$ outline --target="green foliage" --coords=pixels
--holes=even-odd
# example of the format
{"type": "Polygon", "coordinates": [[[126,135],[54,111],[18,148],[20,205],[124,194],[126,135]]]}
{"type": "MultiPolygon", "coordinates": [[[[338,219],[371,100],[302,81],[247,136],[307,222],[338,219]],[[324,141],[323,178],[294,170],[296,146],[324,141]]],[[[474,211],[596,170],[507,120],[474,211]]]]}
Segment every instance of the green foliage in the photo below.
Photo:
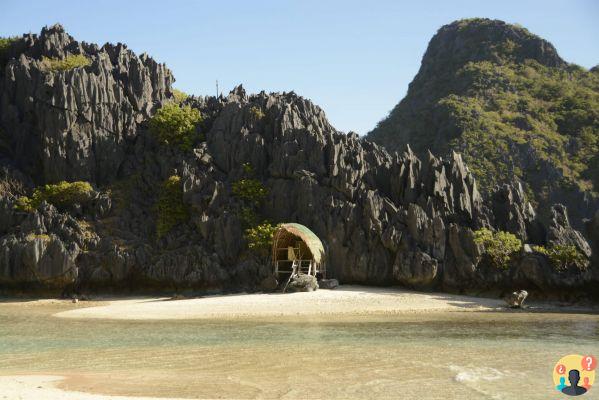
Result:
{"type": "Polygon", "coordinates": [[[31,198],[24,196],[18,198],[15,205],[15,209],[22,211],[31,212],[38,208],[42,201],[46,201],[58,208],[66,208],[78,203],[80,204],[89,201],[93,192],[92,186],[87,182],[82,181],[70,182],[62,181],[56,184],[48,184],[35,189],[31,198]]]}
{"type": "Polygon", "coordinates": [[[587,268],[587,260],[581,252],[573,245],[564,245],[556,244],[549,247],[539,246],[533,246],[533,250],[547,256],[554,268],[558,271],[565,271],[571,266],[580,269],[578,270],[583,270],[587,268]]]}
{"type": "Polygon", "coordinates": [[[250,109],[250,113],[252,117],[255,121],[258,121],[264,118],[265,114],[260,107],[254,106],[253,105],[250,109]]]}
{"type": "Polygon", "coordinates": [[[151,132],[155,135],[162,144],[178,146],[181,150],[188,151],[192,149],[195,142],[203,138],[197,132],[197,126],[202,120],[200,111],[189,106],[181,107],[174,103],[167,103],[151,118],[149,124],[151,132]]]}
{"type": "Polygon", "coordinates": [[[19,40],[19,38],[17,37],[0,37],[0,67],[4,66],[8,60],[8,52],[10,48],[15,42],[19,40]]]}
{"type": "Polygon", "coordinates": [[[64,58],[52,58],[42,57],[42,66],[45,70],[54,72],[55,71],[64,71],[80,67],[90,66],[92,60],[87,56],[80,54],[75,55],[68,55],[64,58]]]}
{"type": "Polygon", "coordinates": [[[25,212],[34,212],[36,208],[33,203],[32,199],[26,196],[21,196],[15,200],[14,209],[18,211],[25,212]]]}
{"type": "Polygon", "coordinates": [[[268,191],[267,189],[259,180],[253,179],[242,179],[237,181],[232,184],[232,192],[234,196],[254,206],[258,207],[267,195],[268,191]]]}
{"type": "Polygon", "coordinates": [[[76,203],[83,203],[89,200],[93,191],[93,189],[90,183],[82,181],[70,182],[62,181],[56,184],[50,184],[46,185],[42,188],[37,188],[34,192],[33,197],[34,201],[42,202],[40,200],[45,200],[57,207],[66,207],[71,206],[76,203]]]}
{"type": "Polygon", "coordinates": [[[248,248],[263,254],[268,252],[268,251],[272,245],[273,236],[279,225],[274,225],[267,221],[265,221],[258,225],[249,228],[245,230],[245,238],[248,243],[248,248]]]}
{"type": "Polygon", "coordinates": [[[173,88],[172,91],[175,103],[179,104],[186,100],[189,96],[188,94],[180,90],[173,88]]]}
{"type": "Polygon", "coordinates": [[[253,166],[249,163],[245,163],[241,165],[245,175],[250,177],[253,176],[254,176],[254,170],[253,166]]]}
{"type": "Polygon", "coordinates": [[[183,189],[180,176],[172,175],[164,182],[161,188],[156,208],[157,210],[157,218],[156,233],[158,238],[162,237],[177,225],[187,220],[190,214],[188,205],[183,200],[183,189]]]}
{"type": "MultiPolygon", "coordinates": [[[[407,96],[371,134],[370,138],[394,150],[400,150],[407,142],[418,154],[425,154],[429,148],[435,153],[442,155],[454,150],[462,153],[464,160],[477,179],[478,185],[482,192],[488,192],[497,184],[511,182],[516,178],[524,183],[526,192],[535,193],[532,202],[544,203],[553,190],[573,189],[585,191],[592,196],[599,196],[599,74],[574,65],[560,64],[556,54],[546,44],[542,55],[535,51],[535,47],[544,45],[542,40],[524,29],[485,19],[471,19],[457,22],[441,31],[452,31],[454,25],[460,36],[461,51],[457,53],[441,51],[424,61],[426,66],[413,81],[407,96]]],[[[432,39],[431,46],[438,46],[439,42],[432,39]]]]}
{"type": "Polygon", "coordinates": [[[239,213],[239,217],[246,228],[244,236],[248,244],[248,248],[252,251],[263,256],[268,254],[268,250],[272,243],[272,237],[277,227],[267,220],[262,221],[258,211],[268,193],[268,189],[258,180],[254,178],[254,170],[251,164],[245,162],[242,166],[244,172],[245,178],[232,183],[232,194],[243,203],[239,213]]]}
{"type": "Polygon", "coordinates": [[[30,233],[26,236],[26,240],[28,241],[41,240],[46,242],[50,240],[51,239],[49,235],[45,234],[38,234],[30,233]]]}
{"type": "Polygon", "coordinates": [[[471,81],[469,92],[462,95],[451,94],[441,99],[438,103],[461,134],[449,143],[450,147],[459,149],[463,152],[464,158],[484,190],[515,176],[535,187],[535,192],[542,194],[544,187],[548,188],[556,184],[577,187],[584,191],[596,191],[599,187],[599,79],[593,78],[588,72],[575,69],[571,71],[548,68],[531,60],[523,64],[510,64],[499,65],[486,61],[466,64],[458,73],[458,79],[471,81]],[[541,171],[546,164],[552,165],[564,175],[562,182],[546,181],[541,171]]]}
{"type": "Polygon", "coordinates": [[[485,228],[483,228],[474,232],[474,239],[475,243],[484,247],[485,254],[488,256],[494,266],[501,269],[508,269],[511,260],[515,253],[519,251],[522,247],[522,242],[514,235],[508,232],[501,231],[495,232],[485,228]]]}
{"type": "Polygon", "coordinates": [[[9,49],[12,45],[15,42],[20,38],[16,37],[0,37],[0,53],[3,53],[9,49]]]}

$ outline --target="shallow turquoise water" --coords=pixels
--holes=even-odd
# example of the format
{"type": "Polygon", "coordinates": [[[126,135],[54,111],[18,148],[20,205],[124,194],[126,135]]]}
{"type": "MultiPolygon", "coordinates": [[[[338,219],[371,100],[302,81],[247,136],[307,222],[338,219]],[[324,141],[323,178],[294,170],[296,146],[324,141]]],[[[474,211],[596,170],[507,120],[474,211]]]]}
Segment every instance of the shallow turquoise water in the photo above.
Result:
{"type": "Polygon", "coordinates": [[[272,320],[252,321],[116,321],[59,319],[50,315],[60,309],[49,306],[28,307],[0,304],[0,374],[55,374],[68,376],[63,388],[109,394],[149,395],[197,398],[212,397],[256,398],[381,398],[546,399],[555,397],[551,374],[555,362],[564,355],[574,353],[599,355],[599,316],[586,314],[475,313],[444,313],[356,319],[340,321],[313,320],[291,321],[272,320]]]}

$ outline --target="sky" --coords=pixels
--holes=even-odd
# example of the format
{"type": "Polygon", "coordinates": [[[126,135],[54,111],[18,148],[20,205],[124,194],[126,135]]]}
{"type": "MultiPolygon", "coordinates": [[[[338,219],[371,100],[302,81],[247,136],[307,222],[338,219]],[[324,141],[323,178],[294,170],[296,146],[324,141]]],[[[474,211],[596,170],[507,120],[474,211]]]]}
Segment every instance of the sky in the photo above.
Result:
{"type": "Polygon", "coordinates": [[[209,1],[145,0],[94,1],[0,0],[0,36],[13,36],[28,32],[39,33],[42,27],[60,22],[76,40],[101,44],[122,42],[138,53],[146,52],[158,61],[166,63],[176,77],[175,87],[190,94],[215,95],[217,79],[224,94],[240,83],[250,92],[293,91],[319,105],[336,129],[366,134],[404,97],[409,84],[417,72],[429,40],[441,26],[458,19],[476,17],[494,18],[523,25],[532,32],[552,42],[564,60],[589,68],[599,64],[599,0],[540,1],[471,1],[459,0],[433,1],[275,0],[269,1],[213,0],[209,1]]]}

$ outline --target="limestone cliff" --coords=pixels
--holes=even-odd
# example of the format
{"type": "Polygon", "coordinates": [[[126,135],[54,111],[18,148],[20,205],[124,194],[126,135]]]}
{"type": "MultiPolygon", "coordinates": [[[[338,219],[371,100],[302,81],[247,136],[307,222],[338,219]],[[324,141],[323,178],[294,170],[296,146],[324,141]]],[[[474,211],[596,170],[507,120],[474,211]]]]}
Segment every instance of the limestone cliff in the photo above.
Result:
{"type": "Polygon", "coordinates": [[[240,85],[226,97],[188,98],[183,104],[201,112],[198,140],[189,149],[162,143],[148,128],[148,119],[167,101],[172,101],[172,74],[147,56],[138,57],[122,45],[101,47],[75,42],[59,25],[42,31],[41,36],[27,35],[14,44],[11,57],[1,73],[1,128],[8,142],[2,149],[3,190],[0,194],[0,284],[4,288],[70,287],[79,290],[106,288],[140,290],[163,289],[255,289],[272,271],[265,258],[249,249],[244,234],[244,203],[234,192],[234,185],[252,171],[252,178],[264,186],[266,195],[255,210],[262,219],[277,222],[300,222],[314,231],[326,244],[328,273],[343,282],[457,290],[510,290],[516,287],[548,292],[585,288],[597,279],[594,268],[557,270],[541,254],[523,252],[507,270],[488,267],[473,232],[484,227],[510,231],[526,242],[544,244],[559,241],[574,245],[589,258],[591,249],[582,235],[570,227],[565,208],[557,205],[550,224],[541,222],[519,186],[502,186],[487,202],[480,196],[475,178],[456,151],[443,158],[428,153],[419,158],[409,147],[393,153],[354,134],[343,134],[330,125],[321,109],[295,93],[247,94],[240,85]],[[18,195],[30,193],[35,186],[62,180],[88,180],[95,188],[76,204],[53,204],[45,200],[31,209],[18,208],[18,195]],[[180,183],[184,218],[162,235],[156,232],[162,184],[174,175],[180,183]],[[85,54],[92,64],[64,71],[45,71],[42,57],[64,57],[68,54],[85,54]]]}

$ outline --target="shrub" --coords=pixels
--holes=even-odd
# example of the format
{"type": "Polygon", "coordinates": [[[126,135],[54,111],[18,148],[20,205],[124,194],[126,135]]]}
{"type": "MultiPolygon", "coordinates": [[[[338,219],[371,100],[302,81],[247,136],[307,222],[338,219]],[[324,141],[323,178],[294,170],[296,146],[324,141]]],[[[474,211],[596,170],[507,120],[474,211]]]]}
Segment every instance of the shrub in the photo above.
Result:
{"type": "Polygon", "coordinates": [[[47,234],[39,234],[29,233],[26,237],[25,239],[30,242],[31,241],[35,241],[33,240],[39,239],[46,242],[50,240],[51,239],[49,235],[47,234]]]}
{"type": "Polygon", "coordinates": [[[52,58],[42,57],[42,68],[48,71],[64,71],[80,67],[84,67],[91,64],[91,59],[87,56],[80,54],[75,55],[68,55],[64,58],[52,58]]]}
{"type": "Polygon", "coordinates": [[[158,239],[167,233],[175,226],[185,221],[189,218],[189,209],[183,200],[183,189],[180,176],[174,175],[168,178],[163,184],[160,191],[157,206],[157,219],[156,232],[158,239]]]}
{"type": "Polygon", "coordinates": [[[7,51],[12,45],[12,44],[18,40],[18,37],[0,37],[0,54],[1,54],[7,51]]]}
{"type": "Polygon", "coordinates": [[[274,225],[267,221],[264,222],[256,226],[249,228],[245,230],[245,239],[247,240],[249,249],[256,251],[260,253],[267,253],[271,246],[273,237],[278,225],[274,225]]]}
{"type": "Polygon", "coordinates": [[[573,245],[567,245],[555,244],[548,248],[543,246],[533,246],[533,250],[538,252],[547,256],[556,271],[565,271],[568,267],[573,266],[581,270],[586,269],[587,261],[583,254],[573,245]]]}
{"type": "Polygon", "coordinates": [[[174,88],[173,87],[172,92],[174,98],[174,102],[178,104],[179,104],[186,100],[189,96],[188,94],[180,90],[174,88]]]}
{"type": "Polygon", "coordinates": [[[264,118],[265,114],[260,107],[254,106],[253,105],[250,109],[250,114],[255,121],[262,120],[260,119],[264,118]]]}
{"type": "Polygon", "coordinates": [[[181,107],[174,103],[166,103],[150,120],[150,130],[158,139],[162,144],[179,146],[183,150],[191,150],[195,142],[202,138],[197,134],[196,127],[202,120],[199,110],[187,106],[181,107]]]}
{"type": "Polygon", "coordinates": [[[14,205],[14,209],[19,211],[26,212],[34,212],[36,207],[33,206],[33,204],[32,199],[26,196],[22,196],[18,198],[17,199],[14,205]]]}
{"type": "Polygon", "coordinates": [[[57,207],[67,207],[77,203],[83,203],[89,200],[93,191],[93,189],[90,183],[82,181],[70,182],[63,181],[56,184],[50,184],[46,185],[41,189],[36,189],[33,196],[34,200],[38,198],[42,200],[45,200],[57,207]]]}
{"type": "Polygon", "coordinates": [[[508,232],[500,231],[494,233],[488,229],[484,228],[474,232],[474,239],[475,243],[484,247],[485,254],[488,256],[494,266],[498,268],[505,269],[509,269],[509,263],[515,253],[519,251],[522,247],[522,242],[514,235],[508,232]]]}
{"type": "Polygon", "coordinates": [[[91,185],[87,182],[82,181],[70,182],[62,181],[56,184],[48,184],[35,189],[31,198],[24,196],[18,198],[15,205],[15,209],[22,211],[33,212],[40,205],[42,201],[46,201],[58,208],[62,208],[69,207],[77,203],[84,203],[90,200],[93,189],[91,185]]]}
{"type": "Polygon", "coordinates": [[[4,66],[5,64],[8,60],[8,52],[10,48],[19,38],[17,37],[0,37],[0,66],[4,66]]]}
{"type": "Polygon", "coordinates": [[[267,188],[259,180],[253,179],[242,179],[233,183],[232,188],[233,195],[249,203],[254,206],[259,206],[264,199],[268,193],[267,188]]]}

